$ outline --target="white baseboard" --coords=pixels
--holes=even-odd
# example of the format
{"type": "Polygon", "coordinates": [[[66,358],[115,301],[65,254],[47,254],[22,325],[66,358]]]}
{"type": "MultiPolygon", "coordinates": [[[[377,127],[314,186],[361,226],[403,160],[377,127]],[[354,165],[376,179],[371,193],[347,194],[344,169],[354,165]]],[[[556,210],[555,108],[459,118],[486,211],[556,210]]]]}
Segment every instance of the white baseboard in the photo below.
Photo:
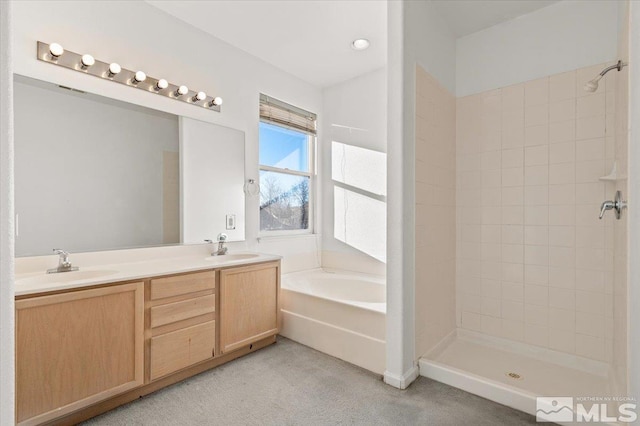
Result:
{"type": "Polygon", "coordinates": [[[389,385],[401,389],[406,389],[412,382],[416,380],[419,375],[419,369],[417,365],[416,365],[402,375],[397,375],[392,373],[388,371],[385,371],[384,376],[384,382],[389,385]]]}

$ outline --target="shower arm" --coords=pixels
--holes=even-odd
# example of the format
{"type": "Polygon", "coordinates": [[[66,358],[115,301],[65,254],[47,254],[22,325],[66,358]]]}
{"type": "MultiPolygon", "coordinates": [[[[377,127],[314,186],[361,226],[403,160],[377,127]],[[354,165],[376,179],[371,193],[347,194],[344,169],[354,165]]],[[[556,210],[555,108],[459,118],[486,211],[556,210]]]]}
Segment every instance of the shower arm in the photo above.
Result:
{"type": "Polygon", "coordinates": [[[629,64],[622,62],[620,59],[617,63],[617,64],[610,66],[604,69],[599,75],[603,77],[606,73],[614,69],[616,69],[619,71],[621,71],[623,67],[628,65],[629,64]]]}

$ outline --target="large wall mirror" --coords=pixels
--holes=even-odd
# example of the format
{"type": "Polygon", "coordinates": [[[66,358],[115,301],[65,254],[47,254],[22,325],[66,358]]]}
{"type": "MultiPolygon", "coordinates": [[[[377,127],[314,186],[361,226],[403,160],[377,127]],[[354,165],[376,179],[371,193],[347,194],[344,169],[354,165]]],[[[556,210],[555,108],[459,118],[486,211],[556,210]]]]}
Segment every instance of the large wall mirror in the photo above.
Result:
{"type": "Polygon", "coordinates": [[[54,247],[77,252],[182,244],[201,243],[224,231],[232,242],[245,239],[244,150],[244,132],[170,114],[16,75],[14,87],[15,147],[16,256],[50,255],[54,247]]]}

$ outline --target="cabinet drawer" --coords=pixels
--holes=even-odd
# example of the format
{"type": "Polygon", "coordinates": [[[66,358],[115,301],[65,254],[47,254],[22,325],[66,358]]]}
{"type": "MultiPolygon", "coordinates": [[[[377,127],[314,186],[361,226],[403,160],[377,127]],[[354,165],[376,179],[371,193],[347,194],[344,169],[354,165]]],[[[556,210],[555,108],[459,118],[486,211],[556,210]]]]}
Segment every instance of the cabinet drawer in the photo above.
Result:
{"type": "Polygon", "coordinates": [[[151,284],[150,299],[154,300],[176,296],[215,288],[215,271],[207,271],[196,273],[164,278],[152,279],[151,284]]]}
{"type": "Polygon", "coordinates": [[[215,321],[211,321],[155,337],[151,338],[150,356],[151,356],[150,374],[151,380],[153,380],[207,359],[212,358],[215,344],[215,321]]]}
{"type": "Polygon", "coordinates": [[[151,317],[151,327],[157,327],[213,312],[215,311],[215,294],[206,296],[193,298],[178,302],[170,303],[163,305],[155,306],[150,309],[151,317]]]}

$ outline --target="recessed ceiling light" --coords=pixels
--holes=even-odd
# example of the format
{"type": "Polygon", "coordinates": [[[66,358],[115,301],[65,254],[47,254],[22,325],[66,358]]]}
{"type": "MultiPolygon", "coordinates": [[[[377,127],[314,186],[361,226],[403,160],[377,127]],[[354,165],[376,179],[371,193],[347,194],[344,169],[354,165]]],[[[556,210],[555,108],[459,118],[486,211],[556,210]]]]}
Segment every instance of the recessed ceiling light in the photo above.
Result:
{"type": "Polygon", "coordinates": [[[356,50],[363,50],[367,49],[370,45],[370,44],[369,40],[365,39],[357,39],[352,42],[352,48],[356,50]]]}

